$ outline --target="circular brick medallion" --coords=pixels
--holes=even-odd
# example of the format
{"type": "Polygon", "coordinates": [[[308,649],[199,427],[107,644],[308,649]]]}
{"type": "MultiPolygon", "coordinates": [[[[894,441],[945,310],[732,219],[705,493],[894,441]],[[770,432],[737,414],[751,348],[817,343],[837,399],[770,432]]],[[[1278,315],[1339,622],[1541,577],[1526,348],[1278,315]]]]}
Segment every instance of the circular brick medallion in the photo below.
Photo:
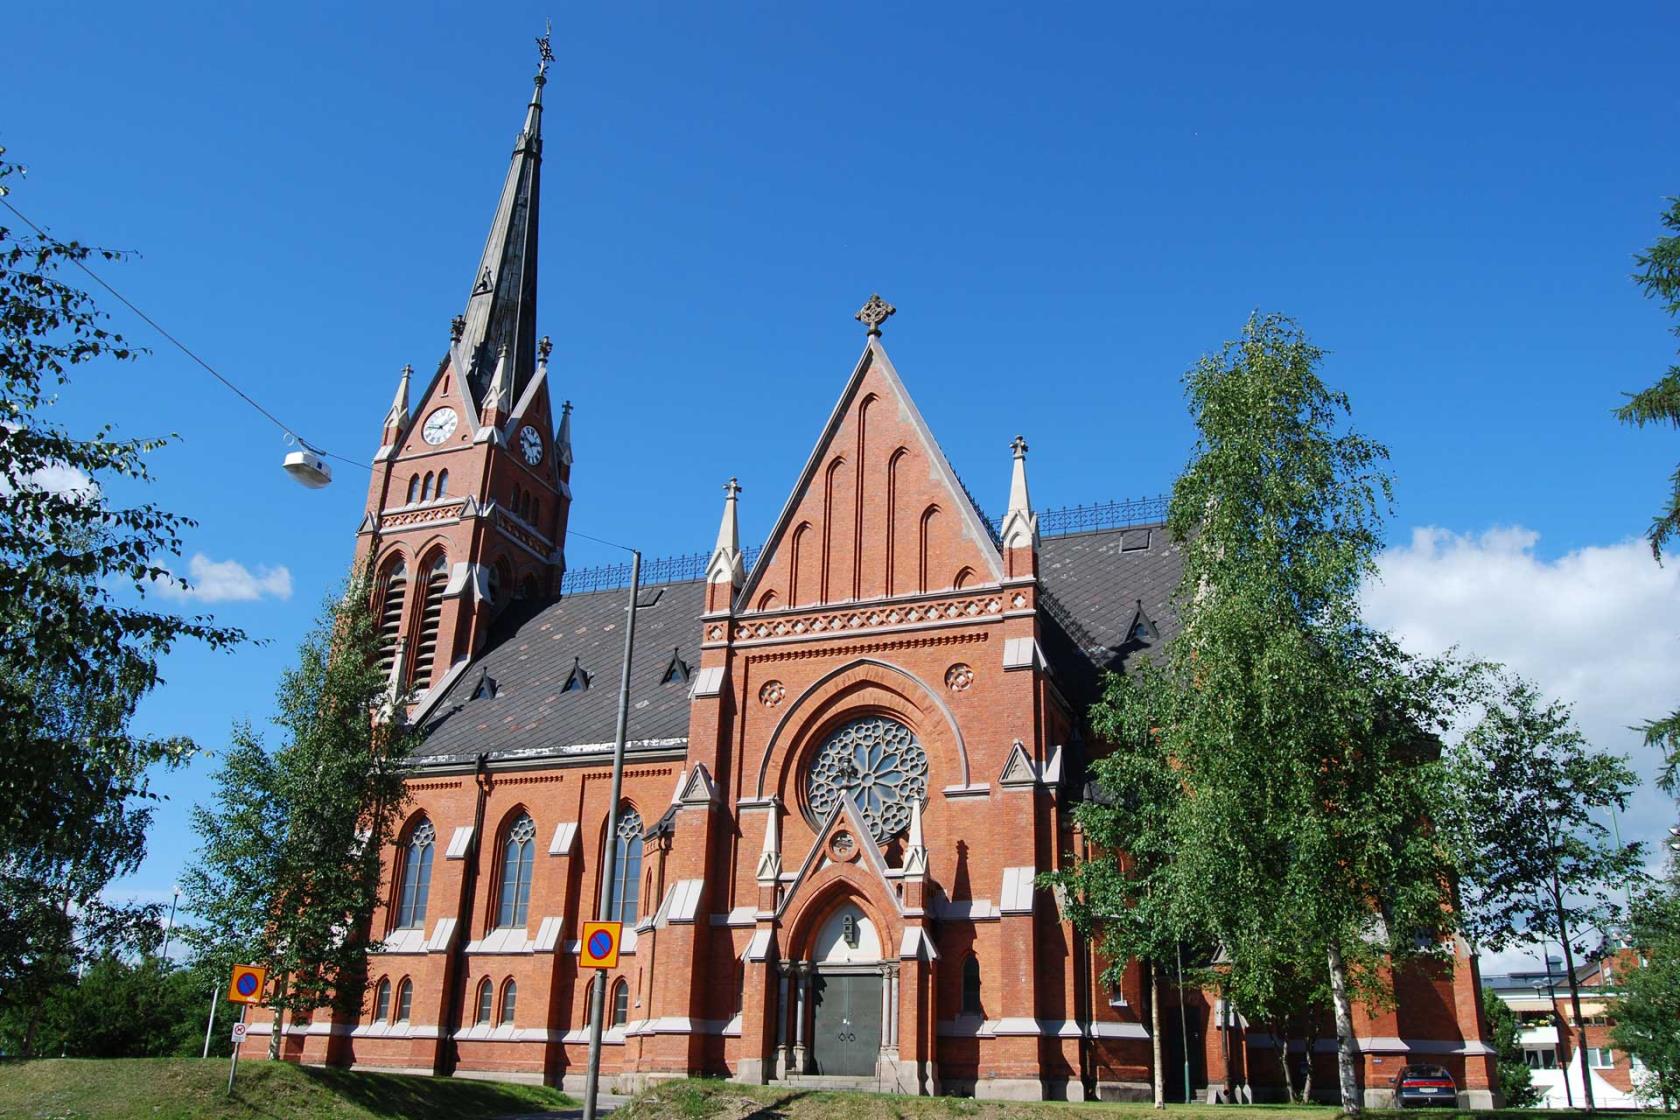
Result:
{"type": "Polygon", "coordinates": [[[945,675],[945,683],[952,692],[962,692],[971,687],[974,681],[974,672],[969,665],[960,662],[950,666],[945,675]]]}

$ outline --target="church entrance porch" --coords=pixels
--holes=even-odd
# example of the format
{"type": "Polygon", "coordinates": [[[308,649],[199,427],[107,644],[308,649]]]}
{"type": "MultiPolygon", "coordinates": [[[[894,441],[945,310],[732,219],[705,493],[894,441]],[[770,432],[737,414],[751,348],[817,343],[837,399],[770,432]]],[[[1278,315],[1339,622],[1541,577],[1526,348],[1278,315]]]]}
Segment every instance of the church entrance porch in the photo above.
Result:
{"type": "Polygon", "coordinates": [[[885,961],[874,923],[857,904],[845,901],[826,915],[808,949],[809,959],[781,963],[781,1013],[778,1017],[776,1079],[792,1083],[811,1078],[848,1080],[861,1087],[887,1078],[891,1088],[898,1081],[898,961],[885,961]]]}
{"type": "Polygon", "coordinates": [[[875,1077],[882,1049],[883,993],[885,989],[879,966],[864,971],[838,966],[830,969],[819,968],[812,980],[812,1071],[821,1076],[875,1077]]]}

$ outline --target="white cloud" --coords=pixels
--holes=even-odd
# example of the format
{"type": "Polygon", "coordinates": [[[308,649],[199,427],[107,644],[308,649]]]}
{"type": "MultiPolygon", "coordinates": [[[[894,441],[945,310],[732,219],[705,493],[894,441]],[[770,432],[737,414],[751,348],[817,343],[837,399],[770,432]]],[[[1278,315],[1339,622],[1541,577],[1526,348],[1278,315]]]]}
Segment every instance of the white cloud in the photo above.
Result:
{"type": "Polygon", "coordinates": [[[292,591],[291,574],[286,566],[258,566],[254,571],[235,560],[213,561],[202,553],[196,553],[189,559],[187,580],[158,581],[158,590],[167,597],[206,603],[254,601],[265,598],[289,599],[292,591]]]}
{"type": "MultiPolygon", "coordinates": [[[[82,501],[92,501],[100,495],[99,485],[86,472],[63,463],[57,463],[23,476],[23,484],[26,489],[33,488],[82,501]]],[[[14,487],[8,478],[0,477],[0,495],[7,495],[13,492],[14,487]]]]}
{"type": "Polygon", "coordinates": [[[1645,782],[1620,822],[1625,838],[1656,842],[1673,819],[1676,807],[1651,781],[1660,759],[1630,727],[1680,707],[1680,564],[1657,565],[1645,541],[1630,539],[1613,545],[1584,547],[1550,560],[1536,553],[1539,534],[1520,527],[1499,527],[1471,536],[1429,527],[1415,529],[1408,545],[1387,551],[1380,563],[1381,577],[1363,590],[1367,618],[1419,653],[1436,653],[1456,644],[1461,652],[1501,662],[1534,682],[1547,694],[1572,703],[1581,731],[1600,749],[1626,755],[1645,782]]]}

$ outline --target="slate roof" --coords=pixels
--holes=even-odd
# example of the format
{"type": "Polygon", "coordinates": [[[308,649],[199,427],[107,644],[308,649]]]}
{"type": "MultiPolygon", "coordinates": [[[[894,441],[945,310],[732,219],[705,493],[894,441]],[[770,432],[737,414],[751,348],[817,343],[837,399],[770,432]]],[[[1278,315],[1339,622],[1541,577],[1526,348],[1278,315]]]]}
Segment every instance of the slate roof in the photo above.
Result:
{"type": "MultiPolygon", "coordinates": [[[[615,729],[626,590],[617,588],[568,596],[525,619],[506,619],[486,652],[457,675],[422,718],[428,734],[416,760],[421,767],[469,764],[483,751],[494,760],[543,760],[610,752],[615,729]],[[587,689],[563,691],[575,665],[591,677],[587,689]]],[[[1039,559],[1048,623],[1044,628],[1044,649],[1063,693],[1081,707],[1095,697],[1103,670],[1120,670],[1159,647],[1177,630],[1170,600],[1181,574],[1182,552],[1158,525],[1077,534],[1043,540],[1039,559]]],[[[684,748],[689,729],[690,679],[664,680],[674,655],[693,672],[699,663],[700,624],[706,584],[697,580],[643,589],[644,605],[658,590],[658,602],[638,615],[627,738],[633,751],[675,750],[684,748]]]]}
{"type": "Polygon", "coordinates": [[[1174,542],[1164,525],[1148,525],[1043,539],[1040,550],[1041,599],[1054,626],[1044,627],[1046,654],[1068,699],[1081,707],[1095,698],[1103,671],[1122,672],[1136,660],[1161,649],[1179,628],[1171,602],[1182,572],[1182,546],[1174,542]]]}
{"type": "MultiPolygon", "coordinates": [[[[568,596],[508,630],[462,673],[425,715],[426,738],[416,757],[421,766],[469,763],[485,750],[496,760],[521,758],[540,759],[610,751],[614,740],[628,590],[620,588],[568,596]],[[563,691],[575,665],[590,676],[587,689],[563,691]],[[495,683],[492,698],[479,685],[484,674],[495,683]]],[[[637,623],[627,735],[634,751],[685,746],[689,729],[690,679],[663,681],[675,655],[687,665],[690,676],[699,665],[700,615],[704,609],[705,582],[695,581],[642,589],[637,623]]]]}

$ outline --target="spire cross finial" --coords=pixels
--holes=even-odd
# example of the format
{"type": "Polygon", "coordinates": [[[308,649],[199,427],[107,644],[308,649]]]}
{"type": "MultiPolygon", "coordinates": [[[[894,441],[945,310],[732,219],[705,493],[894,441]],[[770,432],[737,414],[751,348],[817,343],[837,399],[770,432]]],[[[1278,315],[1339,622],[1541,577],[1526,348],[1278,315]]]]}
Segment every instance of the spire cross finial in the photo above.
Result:
{"type": "Polygon", "coordinates": [[[878,293],[874,293],[862,308],[853,316],[859,321],[865,323],[868,328],[867,334],[873,338],[881,335],[880,325],[896,312],[896,308],[882,299],[878,293]]]}
{"type": "Polygon", "coordinates": [[[545,334],[538,341],[537,347],[539,359],[546,363],[550,356],[553,346],[551,338],[545,334]]]}
{"type": "Polygon", "coordinates": [[[1028,450],[1028,446],[1026,441],[1023,436],[1018,434],[1011,443],[1011,447],[1015,458],[1020,459],[1025,457],[1028,450]]]}
{"type": "Polygon", "coordinates": [[[736,477],[732,477],[723,487],[726,494],[726,500],[731,501],[737,500],[738,494],[743,490],[736,477]]]}
{"type": "Polygon", "coordinates": [[[564,415],[569,416],[572,412],[574,407],[572,401],[567,400],[563,401],[562,410],[564,415]]]}
{"type": "Polygon", "coordinates": [[[545,23],[545,35],[536,38],[535,42],[539,50],[539,63],[538,76],[544,76],[549,63],[556,61],[551,46],[552,24],[548,19],[545,23]]]}
{"type": "Polygon", "coordinates": [[[410,378],[414,369],[411,364],[405,364],[401,371],[402,377],[406,380],[410,378]]]}

